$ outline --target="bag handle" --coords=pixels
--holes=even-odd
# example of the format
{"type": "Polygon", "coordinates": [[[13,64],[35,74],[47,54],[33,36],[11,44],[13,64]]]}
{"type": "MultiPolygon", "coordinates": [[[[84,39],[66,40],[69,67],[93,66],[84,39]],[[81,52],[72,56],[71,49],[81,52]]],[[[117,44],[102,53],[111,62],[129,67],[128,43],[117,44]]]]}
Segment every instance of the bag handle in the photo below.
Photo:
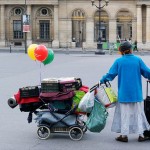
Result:
{"type": "MultiPolygon", "coordinates": [[[[103,84],[101,83],[97,83],[99,84],[96,84],[92,87],[90,89],[90,93],[94,91],[96,89],[101,85],[103,84]]],[[[106,87],[111,87],[111,85],[109,81],[105,82],[104,83],[106,87]]]]}
{"type": "Polygon", "coordinates": [[[111,87],[111,85],[109,81],[102,83],[100,83],[100,85],[105,84],[106,87],[111,87]]]}
{"type": "Polygon", "coordinates": [[[92,87],[91,87],[89,91],[90,91],[90,94],[92,92],[99,87],[99,83],[97,84],[96,84],[92,87]]]}
{"type": "Polygon", "coordinates": [[[111,87],[111,85],[109,81],[108,81],[104,83],[106,87],[111,87]]]}

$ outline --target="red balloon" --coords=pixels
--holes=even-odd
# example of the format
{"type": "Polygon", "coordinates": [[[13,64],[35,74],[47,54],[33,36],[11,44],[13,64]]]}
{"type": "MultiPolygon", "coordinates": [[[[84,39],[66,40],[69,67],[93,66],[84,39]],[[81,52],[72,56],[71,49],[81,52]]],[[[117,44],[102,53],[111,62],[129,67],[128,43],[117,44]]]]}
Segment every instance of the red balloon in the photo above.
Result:
{"type": "Polygon", "coordinates": [[[35,49],[34,51],[35,57],[37,60],[42,62],[43,61],[47,58],[48,54],[48,50],[47,50],[46,46],[42,45],[38,45],[35,49]]]}

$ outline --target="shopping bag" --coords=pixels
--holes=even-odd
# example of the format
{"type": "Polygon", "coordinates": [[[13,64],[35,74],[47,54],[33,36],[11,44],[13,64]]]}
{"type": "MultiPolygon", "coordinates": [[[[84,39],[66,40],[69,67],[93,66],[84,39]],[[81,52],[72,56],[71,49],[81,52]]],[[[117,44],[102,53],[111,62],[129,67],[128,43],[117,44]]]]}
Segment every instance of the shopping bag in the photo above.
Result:
{"type": "Polygon", "coordinates": [[[89,117],[88,118],[86,122],[86,125],[89,131],[94,132],[101,132],[104,128],[105,127],[108,114],[108,112],[106,110],[105,106],[96,99],[94,101],[94,106],[91,112],[89,117]]]}
{"type": "MultiPolygon", "coordinates": [[[[75,94],[72,100],[73,100],[72,104],[72,108],[74,108],[77,104],[78,106],[80,102],[83,97],[84,97],[85,93],[85,92],[78,90],[79,91],[75,91],[75,94]]],[[[83,112],[78,108],[77,107],[76,112],[83,112]]]]}
{"type": "Polygon", "coordinates": [[[99,85],[99,87],[97,87],[96,92],[96,96],[99,101],[104,105],[106,106],[104,107],[111,107],[115,106],[115,105],[117,101],[117,97],[113,89],[112,88],[110,83],[109,82],[104,84],[99,85]]]}
{"type": "Polygon", "coordinates": [[[90,91],[86,93],[81,100],[78,106],[79,109],[83,112],[84,112],[90,113],[92,109],[92,108],[94,105],[94,100],[95,96],[94,93],[95,95],[94,91],[90,92],[90,91]]]}
{"type": "Polygon", "coordinates": [[[106,89],[105,87],[105,91],[109,99],[111,104],[114,103],[118,102],[117,101],[117,97],[115,93],[111,87],[107,87],[106,89]]]}

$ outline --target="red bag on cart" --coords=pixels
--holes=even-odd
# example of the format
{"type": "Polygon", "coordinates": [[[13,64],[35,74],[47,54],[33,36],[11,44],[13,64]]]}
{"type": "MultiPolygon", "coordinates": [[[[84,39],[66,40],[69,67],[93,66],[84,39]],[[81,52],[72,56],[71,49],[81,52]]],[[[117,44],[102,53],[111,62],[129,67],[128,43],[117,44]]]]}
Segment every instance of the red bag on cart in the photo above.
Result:
{"type": "Polygon", "coordinates": [[[79,89],[79,90],[84,92],[87,93],[89,91],[89,87],[84,85],[82,85],[79,89]]]}
{"type": "Polygon", "coordinates": [[[20,93],[20,91],[19,91],[15,94],[14,95],[14,96],[18,104],[19,104],[20,110],[21,111],[27,112],[34,111],[38,108],[43,104],[40,100],[39,97],[33,97],[21,98],[20,93]]]}
{"type": "Polygon", "coordinates": [[[14,95],[14,96],[18,104],[25,104],[37,102],[40,102],[39,97],[33,97],[21,98],[20,93],[20,91],[19,91],[15,94],[14,95]]]}

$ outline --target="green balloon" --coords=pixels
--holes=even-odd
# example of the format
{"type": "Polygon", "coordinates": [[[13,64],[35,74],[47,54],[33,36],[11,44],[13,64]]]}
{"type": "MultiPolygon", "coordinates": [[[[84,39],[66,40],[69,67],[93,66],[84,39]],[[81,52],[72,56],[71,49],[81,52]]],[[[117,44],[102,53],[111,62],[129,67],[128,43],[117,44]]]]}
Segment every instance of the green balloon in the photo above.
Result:
{"type": "Polygon", "coordinates": [[[43,64],[46,65],[52,62],[54,58],[54,54],[53,50],[49,49],[48,50],[48,54],[47,58],[43,61],[43,64]]]}

